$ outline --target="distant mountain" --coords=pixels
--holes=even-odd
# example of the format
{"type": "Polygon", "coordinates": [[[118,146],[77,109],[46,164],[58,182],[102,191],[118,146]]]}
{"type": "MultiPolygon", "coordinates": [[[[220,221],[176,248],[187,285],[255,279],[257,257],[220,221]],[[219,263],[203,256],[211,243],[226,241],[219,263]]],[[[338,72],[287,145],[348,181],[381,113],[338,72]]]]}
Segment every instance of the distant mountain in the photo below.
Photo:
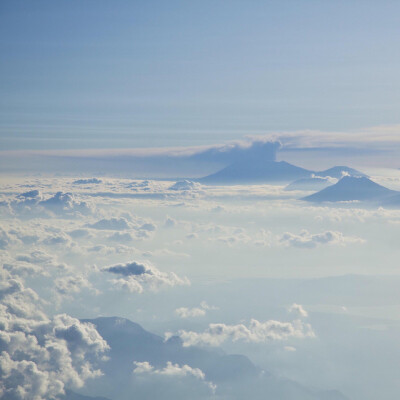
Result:
{"type": "Polygon", "coordinates": [[[399,193],[378,184],[365,177],[355,177],[345,176],[335,184],[309,196],[303,198],[303,200],[314,202],[328,202],[351,201],[357,200],[360,201],[381,201],[389,198],[399,193]]]}
{"type": "Polygon", "coordinates": [[[259,157],[254,157],[239,160],[212,174],[197,180],[201,183],[208,184],[249,184],[272,183],[285,183],[303,179],[311,179],[313,175],[323,178],[329,177],[339,179],[346,175],[360,177],[368,177],[363,173],[350,167],[342,166],[336,166],[326,170],[318,172],[299,167],[284,161],[273,161],[259,157]]]}
{"type": "Polygon", "coordinates": [[[317,191],[323,189],[336,183],[337,180],[328,176],[327,177],[311,176],[313,177],[300,179],[293,182],[286,186],[284,190],[289,191],[299,190],[308,191],[317,191]]]}
{"type": "Polygon", "coordinates": [[[234,163],[213,174],[207,176],[198,180],[199,182],[207,184],[240,184],[263,183],[267,183],[271,182],[275,183],[284,182],[288,182],[302,178],[311,177],[313,172],[308,170],[291,164],[284,161],[267,161],[256,159],[251,161],[247,160],[234,163]]]}
{"type": "MultiPolygon", "coordinates": [[[[256,376],[262,371],[245,356],[223,354],[196,347],[183,347],[180,338],[174,337],[165,342],[163,338],[145,330],[138,324],[123,318],[114,317],[91,319],[82,322],[90,322],[94,324],[99,332],[111,347],[110,360],[118,360],[118,365],[123,371],[126,367],[131,374],[133,361],[147,361],[156,366],[165,366],[167,361],[182,364],[188,364],[193,367],[199,368],[204,371],[210,380],[233,379],[239,376],[256,376]]],[[[113,363],[106,362],[103,367],[106,374],[122,374],[114,369],[113,363]]]]}
{"type": "MultiPolygon", "coordinates": [[[[99,393],[115,400],[146,399],[162,400],[227,398],[234,400],[238,400],[250,398],[255,400],[269,398],[291,400],[348,400],[341,393],[332,391],[315,391],[288,379],[278,378],[254,365],[245,355],[228,355],[219,349],[195,347],[183,347],[181,339],[177,337],[173,337],[166,341],[161,337],[144,330],[140,325],[123,318],[113,317],[103,318],[82,321],[94,324],[99,332],[111,347],[108,361],[104,361],[101,366],[104,376],[88,382],[84,394],[96,395],[99,393]],[[134,367],[133,361],[147,361],[156,368],[164,368],[167,361],[200,369],[205,373],[205,379],[217,385],[216,397],[210,393],[205,395],[197,392],[191,385],[193,381],[174,380],[161,382],[153,379],[146,381],[142,377],[136,378],[132,372],[134,367]]],[[[70,398],[64,400],[93,400],[85,397],[78,398],[70,398]]]]}
{"type": "Polygon", "coordinates": [[[325,177],[330,177],[340,179],[344,176],[363,177],[367,177],[369,176],[355,169],[349,167],[343,166],[336,166],[326,170],[314,173],[318,176],[325,177]]]}

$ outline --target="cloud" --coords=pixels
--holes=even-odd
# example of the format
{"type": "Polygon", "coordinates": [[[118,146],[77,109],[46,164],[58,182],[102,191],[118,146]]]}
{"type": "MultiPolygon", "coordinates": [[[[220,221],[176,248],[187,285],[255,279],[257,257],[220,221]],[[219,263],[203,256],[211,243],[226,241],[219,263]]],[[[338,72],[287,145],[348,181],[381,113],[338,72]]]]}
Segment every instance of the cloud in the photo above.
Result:
{"type": "Polygon", "coordinates": [[[72,247],[73,243],[70,238],[66,234],[62,233],[56,235],[52,235],[42,240],[41,243],[45,245],[51,246],[62,245],[68,247],[72,247]]]}
{"type": "Polygon", "coordinates": [[[140,293],[144,291],[144,286],[154,291],[163,286],[190,285],[190,281],[186,278],[181,278],[172,272],[162,272],[153,266],[132,261],[134,262],[123,264],[119,264],[104,268],[102,271],[121,276],[121,278],[111,280],[112,283],[117,286],[132,292],[136,292],[140,293]]]}
{"type": "Polygon", "coordinates": [[[51,255],[40,249],[35,250],[28,254],[20,254],[15,257],[16,263],[23,263],[36,265],[41,267],[46,272],[52,269],[55,270],[67,270],[70,268],[66,264],[58,262],[57,258],[53,255],[51,255]]]}
{"type": "Polygon", "coordinates": [[[206,314],[206,310],[205,310],[202,308],[197,307],[193,308],[180,307],[175,310],[175,313],[181,318],[198,317],[207,315],[206,314]]]}
{"type": "Polygon", "coordinates": [[[214,310],[218,308],[214,307],[215,306],[210,306],[204,301],[200,303],[200,307],[189,308],[185,307],[176,308],[175,313],[181,318],[199,317],[207,315],[206,314],[207,310],[214,310]]]}
{"type": "MultiPolygon", "coordinates": [[[[164,148],[130,149],[94,149],[76,150],[72,152],[68,150],[28,151],[3,152],[3,156],[7,156],[8,163],[18,170],[20,166],[14,161],[24,156],[25,166],[39,155],[48,168],[50,161],[54,171],[66,172],[78,169],[90,173],[94,173],[100,162],[107,163],[108,171],[127,175],[127,169],[135,168],[142,176],[152,174],[159,176],[175,176],[183,171],[189,176],[202,170],[201,175],[212,172],[222,167],[238,161],[244,161],[254,159],[275,160],[276,152],[281,145],[278,141],[267,138],[248,138],[244,140],[208,146],[164,148]]],[[[141,183],[133,182],[131,188],[133,192],[141,183]]],[[[43,166],[39,166],[39,170],[43,170],[43,166]]],[[[139,190],[146,189],[142,185],[139,190]]]]}
{"type": "MultiPolygon", "coordinates": [[[[203,332],[198,333],[193,331],[179,330],[177,334],[182,340],[185,347],[198,345],[215,346],[219,346],[230,338],[233,342],[239,341],[258,343],[279,340],[286,340],[290,338],[304,338],[308,337],[313,338],[315,335],[310,324],[305,323],[299,319],[289,322],[283,322],[272,320],[261,322],[255,319],[251,319],[248,326],[243,324],[231,325],[220,323],[209,324],[209,327],[203,332]]],[[[168,331],[166,335],[167,340],[174,335],[168,331]]]]}
{"type": "Polygon", "coordinates": [[[204,372],[198,368],[193,368],[186,364],[181,366],[178,364],[174,364],[168,360],[165,367],[161,369],[155,369],[149,362],[145,361],[143,362],[134,362],[135,367],[133,371],[134,374],[149,374],[169,377],[174,378],[193,377],[204,382],[212,391],[214,393],[216,389],[216,385],[213,383],[206,380],[204,372]]]}
{"type": "Polygon", "coordinates": [[[75,274],[75,275],[66,276],[54,279],[54,291],[60,295],[67,296],[78,293],[84,288],[93,289],[91,284],[85,276],[75,274]]]}
{"type": "Polygon", "coordinates": [[[86,184],[98,184],[102,183],[102,181],[101,179],[93,178],[88,178],[86,179],[80,179],[73,181],[73,184],[83,185],[86,184]]]}
{"type": "Polygon", "coordinates": [[[15,261],[17,262],[7,263],[3,263],[3,268],[8,271],[13,275],[22,276],[28,276],[41,275],[48,276],[47,270],[46,272],[43,267],[37,265],[22,261],[15,261]]]}
{"type": "Polygon", "coordinates": [[[129,232],[116,232],[114,233],[107,238],[110,240],[118,243],[127,242],[131,242],[136,238],[129,232]]]}
{"type": "Polygon", "coordinates": [[[167,217],[164,223],[164,227],[167,228],[171,228],[175,226],[176,226],[177,222],[176,220],[168,216],[167,217]]]}
{"type": "Polygon", "coordinates": [[[198,161],[219,162],[227,163],[227,165],[238,161],[242,161],[258,159],[262,159],[268,161],[274,161],[276,158],[276,152],[281,146],[280,142],[267,137],[259,137],[255,138],[248,138],[242,141],[237,141],[221,145],[212,146],[207,149],[203,150],[200,149],[190,157],[198,161]]]}
{"type": "Polygon", "coordinates": [[[182,180],[184,181],[178,181],[168,188],[170,190],[182,192],[186,192],[197,191],[202,189],[202,185],[196,182],[191,181],[187,180],[182,180]]]}
{"type": "Polygon", "coordinates": [[[0,249],[5,249],[10,246],[10,245],[15,243],[19,240],[15,237],[11,235],[6,231],[0,227],[0,249]]]}
{"type": "Polygon", "coordinates": [[[288,308],[288,311],[291,313],[295,313],[298,317],[302,317],[304,318],[308,317],[308,313],[307,312],[303,307],[304,306],[294,303],[288,308]]]}
{"type": "Polygon", "coordinates": [[[58,315],[49,319],[41,310],[40,300],[36,293],[30,289],[25,288],[21,281],[6,275],[0,289],[0,397],[15,400],[44,400],[56,397],[64,393],[67,387],[77,388],[82,387],[87,379],[96,377],[101,375],[101,371],[94,366],[101,355],[109,348],[106,342],[100,335],[92,324],[81,322],[77,319],[65,314],[58,315]]]}
{"type": "Polygon", "coordinates": [[[66,217],[73,217],[81,215],[89,215],[94,211],[93,207],[87,202],[78,200],[72,193],[65,193],[61,191],[47,198],[38,190],[33,190],[19,194],[1,205],[7,205],[13,213],[21,214],[22,216],[35,217],[40,216],[47,217],[56,215],[66,217]]]}
{"type": "Polygon", "coordinates": [[[77,239],[90,237],[91,235],[88,229],[85,229],[81,228],[79,229],[75,229],[71,231],[68,232],[69,236],[71,236],[71,238],[77,239]]]}
{"type": "Polygon", "coordinates": [[[89,204],[86,202],[76,200],[75,196],[71,193],[57,192],[55,195],[49,198],[38,203],[38,205],[47,209],[57,214],[72,214],[78,212],[84,215],[90,214],[93,211],[89,204]]]}
{"type": "Polygon", "coordinates": [[[120,217],[122,218],[118,218],[112,217],[114,218],[106,219],[102,219],[92,224],[87,224],[87,226],[93,229],[106,230],[124,230],[129,229],[131,228],[130,224],[127,220],[126,218],[120,217]]]}
{"type": "Polygon", "coordinates": [[[280,238],[279,242],[285,246],[289,246],[303,248],[314,248],[320,245],[326,244],[333,245],[345,245],[359,243],[359,244],[364,242],[364,240],[360,238],[356,237],[344,236],[343,233],[336,231],[326,231],[322,233],[314,234],[310,234],[307,230],[303,230],[298,235],[288,232],[284,233],[280,238]]]}
{"type": "Polygon", "coordinates": [[[154,232],[157,228],[155,224],[151,223],[146,223],[142,225],[138,228],[141,230],[152,232],[154,232]]]}

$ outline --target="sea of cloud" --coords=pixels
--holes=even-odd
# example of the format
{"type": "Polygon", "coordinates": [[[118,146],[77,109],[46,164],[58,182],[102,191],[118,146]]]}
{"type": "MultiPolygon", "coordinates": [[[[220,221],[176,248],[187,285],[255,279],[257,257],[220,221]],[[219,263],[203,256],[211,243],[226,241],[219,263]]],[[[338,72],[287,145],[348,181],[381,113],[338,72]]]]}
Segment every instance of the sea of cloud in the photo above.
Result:
{"type": "MultiPolygon", "coordinates": [[[[321,298],[328,292],[317,285],[309,292],[291,284],[297,279],[329,279],[347,274],[378,276],[397,275],[399,250],[396,239],[400,228],[400,209],[363,208],[359,203],[340,204],[336,207],[311,205],[299,200],[306,193],[298,191],[288,192],[280,185],[208,186],[189,181],[159,181],[90,177],[43,177],[15,179],[13,183],[2,181],[0,189],[1,332],[0,341],[0,394],[11,399],[47,399],[64,393],[66,389],[80,389],[89,380],[97,379],[103,374],[97,363],[105,359],[109,346],[93,326],[78,319],[109,315],[124,316],[155,330],[168,340],[172,337],[180,338],[184,346],[216,346],[253,355],[260,364],[305,384],[318,385],[308,374],[289,370],[289,359],[303,360],[307,348],[313,354],[324,339],[317,314],[326,301],[338,307],[339,313],[347,316],[352,307],[366,306],[369,291],[343,295],[339,292],[329,300],[321,298]],[[267,281],[264,288],[255,289],[249,282],[267,281]]],[[[212,394],[218,393],[217,387],[197,367],[169,362],[163,366],[154,366],[146,359],[131,367],[139,379],[185,379],[202,385],[212,394]]],[[[353,394],[357,391],[343,377],[330,380],[324,375],[320,381],[353,394]]],[[[321,360],[309,369],[314,371],[324,365],[321,360]]],[[[386,320],[382,326],[393,326],[386,320]]]]}

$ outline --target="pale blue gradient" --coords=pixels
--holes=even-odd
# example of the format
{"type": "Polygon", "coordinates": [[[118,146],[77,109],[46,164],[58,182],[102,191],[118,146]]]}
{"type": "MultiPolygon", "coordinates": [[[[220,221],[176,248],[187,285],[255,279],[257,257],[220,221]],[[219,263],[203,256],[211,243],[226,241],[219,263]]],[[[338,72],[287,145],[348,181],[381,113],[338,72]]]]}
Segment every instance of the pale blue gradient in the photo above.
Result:
{"type": "Polygon", "coordinates": [[[279,130],[320,129],[326,131],[398,123],[400,54],[399,50],[400,4],[392,1],[132,1],[12,1],[0,2],[0,89],[0,149],[116,148],[210,144],[243,137],[246,133],[257,134],[279,130]]]}

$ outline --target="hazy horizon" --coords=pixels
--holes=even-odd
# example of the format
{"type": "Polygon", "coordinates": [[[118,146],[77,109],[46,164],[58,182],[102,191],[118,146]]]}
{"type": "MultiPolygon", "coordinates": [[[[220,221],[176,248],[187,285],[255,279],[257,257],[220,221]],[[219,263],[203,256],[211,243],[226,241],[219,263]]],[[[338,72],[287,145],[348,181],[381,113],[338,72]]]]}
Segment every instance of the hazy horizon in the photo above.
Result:
{"type": "Polygon", "coordinates": [[[400,3],[389,1],[242,1],[125,0],[49,1],[4,0],[0,5],[0,324],[0,398],[7,400],[201,400],[393,400],[399,396],[400,312],[400,173],[399,66],[400,3]]]}

